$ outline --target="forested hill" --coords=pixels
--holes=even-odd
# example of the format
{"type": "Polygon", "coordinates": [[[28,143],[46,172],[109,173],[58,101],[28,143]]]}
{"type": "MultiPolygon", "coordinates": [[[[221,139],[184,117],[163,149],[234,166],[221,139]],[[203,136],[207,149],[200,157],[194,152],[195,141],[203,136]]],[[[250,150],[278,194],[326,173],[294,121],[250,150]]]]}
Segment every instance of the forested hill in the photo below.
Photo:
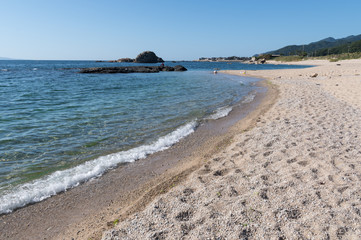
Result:
{"type": "Polygon", "coordinates": [[[265,54],[283,55],[287,56],[292,55],[299,55],[302,53],[309,55],[313,54],[312,55],[316,52],[320,50],[329,49],[340,46],[345,45],[349,45],[354,42],[361,40],[361,34],[359,35],[355,35],[357,36],[352,35],[345,38],[336,39],[331,37],[315,42],[310,43],[306,45],[290,45],[277,50],[271,51],[265,54]]]}
{"type": "Polygon", "coordinates": [[[361,52],[361,40],[360,40],[350,43],[343,44],[339,46],[331,48],[326,48],[316,51],[315,56],[324,56],[328,55],[337,54],[350,53],[361,52]]]}

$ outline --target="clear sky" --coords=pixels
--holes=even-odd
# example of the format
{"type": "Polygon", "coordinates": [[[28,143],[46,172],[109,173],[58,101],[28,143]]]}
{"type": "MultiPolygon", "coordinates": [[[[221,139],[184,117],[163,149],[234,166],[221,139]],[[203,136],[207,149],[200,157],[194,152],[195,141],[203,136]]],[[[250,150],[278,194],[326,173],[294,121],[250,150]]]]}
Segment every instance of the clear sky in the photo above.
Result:
{"type": "Polygon", "coordinates": [[[249,56],[293,44],[304,44],[330,37],[340,38],[348,36],[361,34],[361,0],[326,1],[322,0],[237,0],[173,0],[69,0],[0,0],[0,57],[23,59],[66,60],[77,60],[116,59],[124,57],[135,58],[138,53],[147,50],[153,51],[165,60],[192,60],[200,57],[225,56],[249,56]]]}

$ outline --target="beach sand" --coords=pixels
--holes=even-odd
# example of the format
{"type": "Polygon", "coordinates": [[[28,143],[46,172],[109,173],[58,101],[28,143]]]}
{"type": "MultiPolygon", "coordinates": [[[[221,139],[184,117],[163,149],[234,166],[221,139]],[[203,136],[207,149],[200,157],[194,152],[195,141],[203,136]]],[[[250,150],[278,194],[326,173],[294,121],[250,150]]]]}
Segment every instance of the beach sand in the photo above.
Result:
{"type": "Polygon", "coordinates": [[[251,128],[242,128],[236,124],[232,129],[234,134],[229,143],[203,161],[200,168],[190,173],[186,179],[166,192],[155,197],[143,210],[130,215],[126,219],[121,221],[112,229],[104,232],[103,239],[361,239],[361,75],[361,60],[349,60],[340,62],[316,61],[306,61],[295,64],[318,65],[312,68],[256,71],[225,71],[225,73],[266,78],[271,88],[278,86],[279,96],[274,105],[270,105],[267,112],[258,113],[255,125],[248,124],[251,128]]]}

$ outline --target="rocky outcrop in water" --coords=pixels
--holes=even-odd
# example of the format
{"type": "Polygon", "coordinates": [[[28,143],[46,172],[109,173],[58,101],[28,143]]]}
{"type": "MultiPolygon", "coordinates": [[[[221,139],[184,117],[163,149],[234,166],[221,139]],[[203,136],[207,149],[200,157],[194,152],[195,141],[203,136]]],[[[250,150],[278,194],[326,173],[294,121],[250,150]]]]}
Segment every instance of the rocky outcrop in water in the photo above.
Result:
{"type": "Polygon", "coordinates": [[[146,63],[155,63],[164,62],[164,60],[156,55],[154,52],[150,51],[146,51],[141,53],[134,59],[130,58],[121,58],[117,60],[101,61],[103,60],[95,61],[98,62],[127,62],[146,63]]]}
{"type": "Polygon", "coordinates": [[[154,52],[150,51],[146,51],[141,53],[135,58],[135,62],[140,63],[153,63],[164,62],[164,60],[156,55],[154,52]]]}
{"type": "Polygon", "coordinates": [[[174,71],[187,71],[187,70],[184,66],[180,65],[176,65],[175,67],[174,65],[174,71]]]}
{"type": "Polygon", "coordinates": [[[108,62],[112,63],[121,62],[134,62],[134,59],[128,58],[121,58],[117,60],[109,60],[105,61],[101,60],[95,61],[98,62],[108,62]]]}
{"type": "Polygon", "coordinates": [[[134,62],[134,59],[128,58],[121,58],[117,60],[115,61],[117,62],[134,62]]]}
{"type": "Polygon", "coordinates": [[[118,67],[108,67],[88,68],[84,68],[80,70],[80,73],[156,73],[162,71],[187,71],[187,70],[184,66],[178,65],[174,67],[166,66],[138,66],[118,67]]]}

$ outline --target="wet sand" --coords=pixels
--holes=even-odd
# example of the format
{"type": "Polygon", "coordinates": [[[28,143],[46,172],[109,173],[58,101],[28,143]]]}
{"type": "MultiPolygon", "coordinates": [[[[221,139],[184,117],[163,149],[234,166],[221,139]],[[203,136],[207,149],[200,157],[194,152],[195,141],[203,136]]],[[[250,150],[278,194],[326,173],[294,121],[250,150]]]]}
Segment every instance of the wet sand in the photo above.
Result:
{"type": "Polygon", "coordinates": [[[103,232],[114,227],[114,223],[124,220],[133,214],[142,210],[158,196],[165,193],[185,180],[189,174],[200,168],[209,158],[229,145],[233,138],[235,125],[237,125],[237,129],[247,129],[255,121],[256,117],[266,110],[275,98],[275,90],[271,87],[267,95],[263,90],[257,94],[255,100],[250,103],[244,103],[234,106],[234,110],[227,117],[216,120],[208,120],[198,127],[197,131],[167,150],[154,154],[143,160],[121,166],[110,171],[100,178],[94,179],[79,186],[40,202],[17,210],[10,214],[0,216],[0,239],[100,239],[103,232]]]}
{"type": "Polygon", "coordinates": [[[223,145],[220,150],[206,156],[200,164],[200,168],[190,173],[186,179],[163,194],[156,196],[143,210],[130,215],[124,220],[119,221],[113,229],[104,232],[103,239],[287,239],[361,239],[361,60],[350,60],[333,63],[325,61],[304,61],[296,64],[318,65],[313,68],[253,71],[226,71],[233,74],[266,78],[271,87],[279,89],[279,96],[274,105],[270,105],[249,118],[256,117],[256,123],[250,128],[243,128],[237,124],[232,127],[229,142],[223,145]]]}

